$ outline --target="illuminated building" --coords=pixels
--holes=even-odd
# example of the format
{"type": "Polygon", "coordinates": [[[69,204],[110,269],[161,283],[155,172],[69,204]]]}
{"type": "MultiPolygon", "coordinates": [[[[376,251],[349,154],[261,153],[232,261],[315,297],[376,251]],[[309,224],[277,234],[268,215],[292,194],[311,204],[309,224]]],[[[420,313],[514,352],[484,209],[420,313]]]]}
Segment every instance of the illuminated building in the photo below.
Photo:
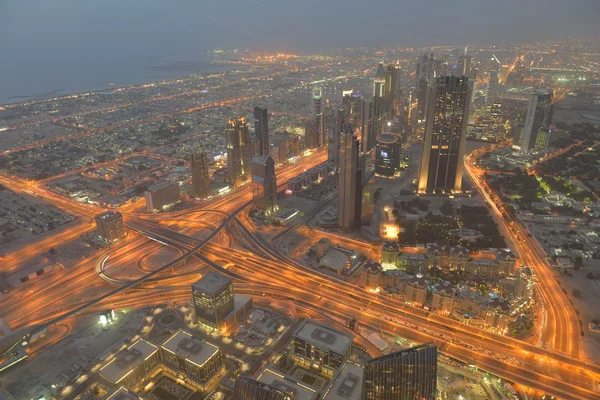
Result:
{"type": "Polygon", "coordinates": [[[146,204],[149,211],[154,212],[164,209],[180,201],[180,188],[177,182],[164,181],[156,184],[148,188],[148,189],[145,193],[146,204]]]}
{"type": "Polygon", "coordinates": [[[325,389],[324,391],[323,400],[362,400],[362,384],[364,371],[364,367],[348,359],[339,370],[325,389]]]}
{"type": "Polygon", "coordinates": [[[255,206],[264,210],[269,214],[277,209],[277,187],[275,171],[275,165],[272,157],[267,155],[254,160],[253,165],[253,195],[255,206]]]}
{"type": "Polygon", "coordinates": [[[344,95],[342,99],[344,110],[345,118],[342,119],[342,124],[336,127],[339,134],[344,131],[346,125],[352,129],[356,136],[360,139],[361,143],[366,143],[368,129],[367,125],[368,109],[368,105],[360,94],[355,92],[351,92],[344,95]]]}
{"type": "Polygon", "coordinates": [[[158,348],[152,344],[142,339],[140,339],[126,349],[120,352],[100,369],[98,374],[100,384],[109,390],[115,390],[120,387],[123,386],[133,389],[144,381],[150,373],[158,367],[160,361],[158,348]]]}
{"type": "Polygon", "coordinates": [[[492,61],[492,66],[489,75],[489,79],[487,96],[486,100],[488,106],[491,106],[496,100],[498,84],[499,84],[499,65],[496,61],[492,61]]]}
{"type": "Polygon", "coordinates": [[[338,213],[338,224],[343,233],[347,233],[360,226],[361,214],[362,183],[364,175],[364,162],[361,158],[359,152],[359,141],[353,133],[349,132],[343,134],[341,138],[339,183],[338,190],[339,194],[338,213]]]}
{"type": "Polygon", "coordinates": [[[398,136],[393,134],[382,134],[378,136],[377,141],[375,158],[375,173],[382,176],[393,177],[399,167],[399,157],[401,149],[400,141],[398,136]]]}
{"type": "Polygon", "coordinates": [[[321,147],[327,144],[326,134],[325,119],[323,118],[322,97],[322,88],[318,87],[314,87],[312,91],[312,107],[311,128],[314,129],[313,137],[315,147],[321,147]]]}
{"type": "Polygon", "coordinates": [[[458,64],[457,66],[459,75],[468,76],[470,76],[471,70],[471,56],[466,55],[462,55],[458,57],[458,64]]]}
{"type": "Polygon", "coordinates": [[[538,93],[532,94],[529,101],[525,124],[521,137],[521,146],[520,151],[525,154],[535,149],[538,134],[543,128],[547,128],[549,126],[552,116],[552,112],[553,92],[548,92],[546,93],[538,93]]]}
{"type": "Polygon", "coordinates": [[[269,141],[268,116],[268,112],[267,108],[254,107],[254,117],[255,135],[258,145],[256,156],[258,157],[268,155],[270,146],[269,141]]]}
{"type": "MultiPolygon", "coordinates": [[[[124,387],[120,387],[120,388],[111,394],[105,399],[108,400],[141,400],[143,399],[133,392],[129,390],[124,387]]],[[[2,400],[1,396],[0,400],[2,400]]]]}
{"type": "Polygon", "coordinates": [[[226,132],[226,141],[228,158],[229,182],[233,187],[238,187],[250,180],[251,176],[251,161],[252,151],[249,138],[248,128],[244,117],[238,117],[236,121],[230,120],[226,132]]]}
{"type": "Polygon", "coordinates": [[[202,199],[210,197],[211,192],[207,156],[201,149],[195,149],[190,155],[190,164],[192,175],[192,195],[196,198],[202,198],[202,199]]]}
{"type": "Polygon", "coordinates": [[[199,388],[205,390],[214,384],[219,372],[222,370],[224,357],[219,347],[202,339],[182,330],[180,330],[174,334],[161,346],[160,351],[163,366],[174,375],[199,388]]]}
{"type": "Polygon", "coordinates": [[[291,395],[277,387],[261,382],[260,382],[248,377],[239,377],[235,383],[235,392],[233,400],[296,400],[291,395]]]}
{"type": "Polygon", "coordinates": [[[96,228],[98,235],[108,242],[113,242],[125,236],[125,233],[122,215],[118,212],[106,212],[95,216],[96,228]]]}
{"type": "Polygon", "coordinates": [[[198,281],[192,285],[193,303],[197,318],[199,322],[215,330],[220,330],[223,326],[225,317],[234,310],[234,294],[231,278],[217,273],[213,271],[210,271],[198,281]]]}
{"type": "Polygon", "coordinates": [[[383,110],[384,108],[384,114],[386,119],[392,119],[396,117],[398,106],[399,108],[400,92],[400,88],[401,68],[399,63],[387,65],[388,66],[385,72],[384,101],[383,110]]]}
{"type": "Polygon", "coordinates": [[[292,355],[292,359],[299,364],[309,368],[318,368],[324,376],[332,377],[351,353],[351,347],[354,337],[346,332],[339,331],[327,325],[308,319],[307,318],[296,330],[293,335],[293,341],[294,347],[292,355]]]}
{"type": "Polygon", "coordinates": [[[364,373],[365,379],[364,384],[365,400],[412,400],[416,399],[431,400],[436,399],[437,373],[437,349],[434,344],[430,343],[403,350],[370,360],[366,365],[364,373]]]}
{"type": "Polygon", "coordinates": [[[366,140],[362,142],[362,150],[365,152],[369,152],[375,145],[376,137],[383,131],[384,111],[385,78],[385,69],[382,63],[380,63],[374,80],[373,89],[373,98],[369,105],[368,110],[367,131],[366,140]]]}
{"type": "Polygon", "coordinates": [[[533,150],[535,151],[542,152],[547,151],[547,150],[549,146],[551,131],[548,129],[544,128],[539,130],[537,135],[536,136],[536,141],[533,150]]]}
{"type": "Polygon", "coordinates": [[[345,125],[345,121],[347,113],[343,108],[333,107],[330,112],[326,117],[328,120],[327,124],[328,130],[328,159],[334,166],[335,172],[339,168],[340,148],[341,133],[342,133],[345,125]]]}
{"type": "Polygon", "coordinates": [[[428,57],[425,53],[417,63],[416,72],[416,88],[417,110],[416,118],[419,122],[425,120],[427,113],[427,106],[429,103],[428,97],[430,92],[429,89],[434,83],[435,78],[441,74],[441,69],[442,65],[440,60],[435,60],[433,53],[428,57]]]}
{"type": "Polygon", "coordinates": [[[428,112],[423,143],[423,151],[418,180],[418,193],[460,192],[462,184],[463,158],[465,153],[467,128],[469,108],[469,86],[467,77],[442,76],[437,78],[434,86],[430,88],[428,112]]]}

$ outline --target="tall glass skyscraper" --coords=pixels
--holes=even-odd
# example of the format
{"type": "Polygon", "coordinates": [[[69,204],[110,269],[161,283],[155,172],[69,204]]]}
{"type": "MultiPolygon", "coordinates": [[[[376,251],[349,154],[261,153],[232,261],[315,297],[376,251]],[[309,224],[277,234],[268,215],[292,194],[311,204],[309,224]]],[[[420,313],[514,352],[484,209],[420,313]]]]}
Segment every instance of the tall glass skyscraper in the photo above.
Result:
{"type": "Polygon", "coordinates": [[[366,364],[364,375],[365,379],[363,390],[365,394],[365,400],[434,400],[436,395],[437,377],[437,348],[431,343],[414,347],[373,359],[366,364]]]}
{"type": "Polygon", "coordinates": [[[268,112],[267,108],[255,107],[254,110],[254,118],[255,132],[256,140],[258,140],[258,154],[255,156],[260,157],[269,155],[269,147],[270,149],[269,141],[268,118],[268,112]]]}
{"type": "Polygon", "coordinates": [[[469,106],[469,94],[470,88],[468,77],[442,76],[436,79],[434,85],[430,89],[422,156],[418,180],[418,193],[441,193],[460,192],[462,187],[463,159],[465,153],[469,106]]]}
{"type": "Polygon", "coordinates": [[[228,159],[229,178],[231,186],[237,187],[250,180],[252,167],[251,160],[251,149],[248,131],[245,118],[239,116],[237,120],[230,120],[226,132],[226,140],[228,159]]]}
{"type": "Polygon", "coordinates": [[[538,134],[540,130],[547,128],[550,123],[552,116],[553,92],[549,92],[545,93],[536,93],[531,95],[524,127],[521,137],[521,147],[520,151],[523,153],[527,153],[535,149],[538,134]]]}
{"type": "Polygon", "coordinates": [[[205,152],[204,152],[199,148],[195,148],[190,155],[190,165],[192,173],[192,195],[197,198],[208,198],[210,195],[210,183],[208,167],[208,160],[205,152]]]}

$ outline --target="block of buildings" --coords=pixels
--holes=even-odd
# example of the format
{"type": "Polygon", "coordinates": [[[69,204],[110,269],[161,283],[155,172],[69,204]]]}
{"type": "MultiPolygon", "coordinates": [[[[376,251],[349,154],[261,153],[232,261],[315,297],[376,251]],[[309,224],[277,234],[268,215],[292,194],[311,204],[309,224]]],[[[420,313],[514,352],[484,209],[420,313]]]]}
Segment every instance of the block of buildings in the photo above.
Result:
{"type": "Polygon", "coordinates": [[[99,372],[99,381],[107,390],[115,390],[122,386],[133,389],[144,381],[151,372],[159,366],[159,349],[152,344],[142,339],[140,339],[126,349],[120,352],[111,360],[102,367],[99,372]]]}
{"type": "Polygon", "coordinates": [[[364,370],[364,366],[349,360],[348,359],[334,376],[323,392],[323,400],[362,400],[362,391],[364,370]]]}
{"type": "Polygon", "coordinates": [[[175,182],[164,181],[156,184],[148,188],[148,189],[145,193],[146,204],[149,211],[154,212],[162,210],[180,201],[180,186],[175,182]]]}
{"type": "Polygon", "coordinates": [[[299,364],[307,368],[316,368],[325,376],[332,377],[351,353],[351,347],[354,337],[347,333],[339,331],[329,326],[310,320],[305,320],[297,329],[294,333],[293,337],[294,349],[292,355],[292,359],[299,364]]]}
{"type": "Polygon", "coordinates": [[[174,334],[161,346],[160,351],[163,367],[176,376],[183,379],[201,390],[205,390],[210,387],[216,380],[223,367],[223,354],[217,346],[187,332],[180,330],[174,334]]]}
{"type": "Polygon", "coordinates": [[[125,232],[122,214],[118,212],[105,212],[100,214],[95,217],[96,226],[96,230],[99,236],[103,239],[110,243],[122,238],[125,236],[125,232]]]}
{"type": "MultiPolygon", "coordinates": [[[[276,371],[273,369],[267,367],[260,372],[257,378],[259,382],[266,384],[276,389],[289,395],[292,400],[316,400],[319,398],[319,394],[317,390],[312,388],[305,384],[297,381],[291,377],[276,371]]],[[[251,400],[257,400],[259,399],[253,398],[251,400]]]]}

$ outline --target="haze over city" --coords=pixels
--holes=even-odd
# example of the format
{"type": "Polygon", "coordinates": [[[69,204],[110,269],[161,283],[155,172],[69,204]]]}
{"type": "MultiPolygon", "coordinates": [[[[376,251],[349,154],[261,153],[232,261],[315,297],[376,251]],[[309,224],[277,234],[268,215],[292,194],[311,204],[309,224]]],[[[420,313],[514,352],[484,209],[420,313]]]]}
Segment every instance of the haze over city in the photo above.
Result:
{"type": "Polygon", "coordinates": [[[109,1],[97,2],[27,0],[0,5],[0,294],[0,399],[144,400],[300,400],[597,399],[600,395],[600,141],[600,5],[595,1],[524,0],[520,1],[302,1],[109,1]]]}

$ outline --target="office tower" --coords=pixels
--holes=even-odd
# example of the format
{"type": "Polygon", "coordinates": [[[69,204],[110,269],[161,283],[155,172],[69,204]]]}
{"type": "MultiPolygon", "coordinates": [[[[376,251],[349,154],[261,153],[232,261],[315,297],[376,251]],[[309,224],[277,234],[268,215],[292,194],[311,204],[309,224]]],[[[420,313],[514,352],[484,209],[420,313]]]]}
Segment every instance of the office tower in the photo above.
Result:
{"type": "Polygon", "coordinates": [[[160,362],[159,349],[151,343],[142,339],[138,339],[135,343],[131,345],[119,352],[98,370],[98,382],[106,389],[111,390],[115,390],[122,386],[133,388],[142,383],[156,368],[160,362]]]}
{"type": "Polygon", "coordinates": [[[305,149],[310,150],[316,149],[319,147],[318,142],[318,127],[316,124],[314,119],[308,119],[305,123],[305,133],[304,137],[305,143],[305,149]]]}
{"type": "Polygon", "coordinates": [[[458,68],[458,74],[464,76],[469,76],[470,78],[471,68],[471,56],[469,56],[465,54],[458,57],[457,70],[458,68]]]}
{"type": "Polygon", "coordinates": [[[396,64],[389,64],[385,72],[384,101],[384,119],[392,119],[396,117],[399,105],[400,93],[400,87],[401,67],[397,62],[396,64]]]}
{"type": "Polygon", "coordinates": [[[437,78],[434,86],[430,88],[429,101],[423,145],[423,150],[418,181],[418,192],[422,193],[459,192],[462,186],[463,158],[465,153],[469,106],[469,86],[467,77],[443,76],[437,78]]]}
{"type": "Polygon", "coordinates": [[[226,140],[228,159],[229,178],[230,184],[234,187],[240,186],[246,182],[251,178],[251,149],[247,125],[244,117],[238,117],[236,121],[230,119],[226,132],[226,140]]]}
{"type": "Polygon", "coordinates": [[[533,150],[539,152],[544,152],[548,149],[550,141],[551,132],[548,128],[543,128],[538,131],[536,138],[536,141],[533,150]]]}
{"type": "Polygon", "coordinates": [[[381,176],[390,177],[394,176],[399,167],[399,159],[401,148],[400,138],[396,135],[392,134],[382,134],[378,136],[377,141],[375,157],[375,173],[381,176]]]}
{"type": "Polygon", "coordinates": [[[416,89],[417,109],[417,113],[416,117],[417,121],[421,121],[425,120],[427,111],[427,106],[429,103],[428,96],[430,92],[429,87],[433,85],[435,78],[441,74],[442,70],[442,65],[441,60],[436,60],[431,52],[431,56],[423,55],[421,59],[417,62],[416,75],[416,89]]]}
{"type": "Polygon", "coordinates": [[[316,130],[316,141],[317,147],[322,147],[327,143],[325,135],[326,135],[324,124],[322,104],[322,88],[318,87],[314,87],[312,93],[312,116],[314,127],[316,130]]]}
{"type": "Polygon", "coordinates": [[[260,382],[248,377],[239,377],[235,383],[235,389],[234,400],[294,400],[291,396],[284,391],[265,383],[260,382]]]}
{"type": "Polygon", "coordinates": [[[253,166],[253,184],[254,186],[253,195],[255,206],[264,210],[267,214],[271,213],[277,209],[277,187],[275,171],[275,164],[273,158],[268,155],[254,159],[253,166]]]}
{"type": "MultiPolygon", "coordinates": [[[[353,129],[353,131],[358,138],[360,138],[361,143],[366,143],[367,123],[368,111],[367,104],[362,96],[358,93],[353,91],[349,93],[347,91],[342,98],[342,103],[344,108],[345,118],[344,122],[353,129]]],[[[344,130],[340,128],[339,131],[340,133],[344,130]]]]}
{"type": "Polygon", "coordinates": [[[145,193],[146,204],[149,211],[154,212],[164,209],[180,201],[180,186],[175,182],[165,181],[156,184],[148,188],[148,189],[145,193]]]}
{"type": "Polygon", "coordinates": [[[436,396],[437,376],[437,350],[434,344],[429,343],[382,356],[369,361],[365,367],[364,375],[365,379],[364,384],[365,400],[434,400],[436,396]]]}
{"type": "Polygon", "coordinates": [[[234,310],[234,294],[231,278],[217,273],[213,271],[210,271],[198,281],[192,285],[193,303],[197,318],[199,322],[215,330],[221,329],[225,317],[234,310]]]}
{"type": "Polygon", "coordinates": [[[552,110],[553,92],[548,92],[546,93],[536,93],[531,95],[529,102],[524,128],[521,137],[521,153],[525,154],[531,151],[535,148],[538,133],[540,130],[548,127],[550,123],[552,115],[552,110]]]}
{"type": "Polygon", "coordinates": [[[203,391],[213,386],[218,378],[220,377],[219,373],[223,370],[225,357],[217,345],[208,342],[199,337],[185,331],[179,330],[163,343],[160,349],[160,354],[162,362],[162,367],[174,376],[183,376],[186,382],[199,388],[203,391]]]}
{"type": "Polygon", "coordinates": [[[308,368],[317,368],[326,376],[332,377],[345,360],[351,353],[351,347],[354,337],[353,335],[337,330],[330,326],[308,319],[302,322],[293,335],[293,343],[294,347],[292,357],[295,362],[308,368]]]}
{"type": "Polygon", "coordinates": [[[366,140],[361,143],[363,152],[369,152],[375,145],[376,137],[381,133],[383,128],[384,114],[385,74],[384,64],[380,63],[374,80],[373,89],[373,98],[369,105],[366,140]]]}
{"type": "Polygon", "coordinates": [[[192,175],[192,195],[197,198],[208,198],[210,195],[210,183],[208,165],[208,159],[206,153],[199,148],[195,148],[190,155],[190,164],[192,175]]]}
{"type": "Polygon", "coordinates": [[[359,142],[356,136],[349,129],[341,136],[339,185],[338,222],[339,226],[343,233],[347,233],[360,226],[361,216],[362,182],[364,178],[364,160],[360,157],[359,142]]]}
{"type": "Polygon", "coordinates": [[[492,61],[492,66],[489,75],[489,81],[487,97],[486,101],[488,106],[490,106],[496,101],[497,91],[499,80],[499,65],[496,61],[492,61]]]}
{"type": "Polygon", "coordinates": [[[95,215],[96,228],[98,235],[108,242],[112,242],[117,240],[125,236],[125,233],[122,214],[118,212],[105,212],[96,216],[95,215]]]}
{"type": "Polygon", "coordinates": [[[332,162],[334,166],[334,171],[337,171],[339,167],[340,149],[340,143],[341,135],[346,123],[347,109],[338,107],[334,107],[329,110],[327,117],[328,139],[328,161],[332,162]]]}
{"type": "Polygon", "coordinates": [[[269,141],[268,118],[268,113],[267,108],[255,107],[254,112],[255,136],[258,142],[258,152],[256,153],[256,157],[264,156],[269,154],[269,148],[270,146],[269,141]]]}

